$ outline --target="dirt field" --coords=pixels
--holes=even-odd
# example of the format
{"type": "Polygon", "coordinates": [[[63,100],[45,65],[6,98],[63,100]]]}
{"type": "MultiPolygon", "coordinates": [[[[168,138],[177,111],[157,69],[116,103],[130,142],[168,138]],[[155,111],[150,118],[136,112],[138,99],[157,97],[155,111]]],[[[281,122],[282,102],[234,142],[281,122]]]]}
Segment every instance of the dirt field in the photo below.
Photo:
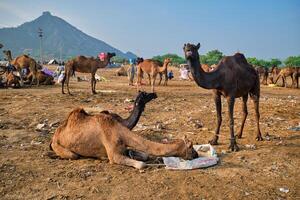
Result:
{"type": "MultiPolygon", "coordinates": [[[[217,166],[205,169],[186,171],[173,171],[167,170],[162,167],[152,167],[141,171],[130,167],[108,164],[108,160],[102,161],[94,159],[66,160],[49,158],[49,141],[56,128],[51,129],[50,133],[42,133],[35,131],[36,125],[47,120],[49,124],[57,121],[61,122],[73,108],[80,106],[86,108],[92,112],[96,112],[105,109],[127,116],[129,112],[124,109],[130,104],[123,102],[127,98],[135,98],[136,92],[135,88],[128,86],[126,77],[119,77],[113,76],[115,70],[102,69],[97,72],[105,76],[109,81],[97,83],[98,94],[91,95],[89,82],[77,82],[73,79],[70,86],[74,96],[62,95],[60,85],[35,87],[24,89],[0,89],[0,199],[173,199],[300,199],[300,177],[299,173],[300,159],[300,131],[287,130],[300,124],[300,89],[262,87],[260,108],[261,114],[261,129],[265,140],[261,142],[255,142],[256,130],[253,106],[251,101],[247,102],[249,114],[244,131],[244,138],[237,140],[241,151],[232,153],[226,151],[229,144],[229,134],[226,102],[223,99],[223,123],[221,128],[220,145],[215,146],[221,161],[217,166]],[[288,189],[287,193],[280,191],[280,188],[288,189]],[[270,134],[269,141],[265,137],[266,133],[270,134]]],[[[164,138],[181,138],[184,134],[195,143],[203,144],[213,137],[214,133],[216,114],[211,92],[198,87],[194,82],[186,81],[172,80],[167,87],[157,87],[158,98],[148,104],[138,126],[133,130],[137,133],[153,140],[159,141],[164,138]],[[196,128],[192,123],[196,120],[203,122],[204,128],[196,128]],[[157,128],[156,124],[160,124],[161,128],[157,128]]],[[[242,115],[241,100],[237,99],[235,109],[235,131],[239,128],[242,115]]],[[[150,92],[149,87],[144,88],[150,92]]]]}

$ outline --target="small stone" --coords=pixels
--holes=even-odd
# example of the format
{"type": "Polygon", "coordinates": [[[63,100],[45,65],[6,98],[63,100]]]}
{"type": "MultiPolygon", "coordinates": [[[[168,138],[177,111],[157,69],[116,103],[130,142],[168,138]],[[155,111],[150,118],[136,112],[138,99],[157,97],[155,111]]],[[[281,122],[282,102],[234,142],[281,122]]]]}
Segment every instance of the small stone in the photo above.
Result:
{"type": "Polygon", "coordinates": [[[289,191],[289,189],[287,188],[281,187],[283,188],[279,188],[280,191],[286,193],[290,192],[289,191]]]}
{"type": "Polygon", "coordinates": [[[38,131],[40,131],[47,126],[45,123],[41,123],[43,124],[39,124],[37,125],[35,130],[38,131]]]}

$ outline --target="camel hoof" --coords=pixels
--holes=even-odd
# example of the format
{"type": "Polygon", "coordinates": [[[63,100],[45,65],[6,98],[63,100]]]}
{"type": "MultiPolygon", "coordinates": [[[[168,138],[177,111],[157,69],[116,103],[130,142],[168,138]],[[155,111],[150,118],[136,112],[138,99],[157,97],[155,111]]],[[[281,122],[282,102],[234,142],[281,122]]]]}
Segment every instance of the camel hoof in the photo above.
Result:
{"type": "Polygon", "coordinates": [[[97,92],[96,91],[92,91],[92,94],[97,94],[97,92]]]}
{"type": "Polygon", "coordinates": [[[238,134],[235,136],[239,139],[243,138],[242,137],[242,134],[238,134]]]}
{"type": "Polygon", "coordinates": [[[261,135],[260,135],[256,137],[256,140],[259,141],[263,141],[263,139],[261,135]]]}
{"type": "Polygon", "coordinates": [[[237,145],[235,140],[230,142],[229,150],[233,151],[231,152],[237,151],[235,152],[239,151],[239,147],[237,145]]]}
{"type": "Polygon", "coordinates": [[[209,144],[214,145],[218,145],[218,143],[216,139],[211,139],[213,140],[208,141],[209,144]]]}

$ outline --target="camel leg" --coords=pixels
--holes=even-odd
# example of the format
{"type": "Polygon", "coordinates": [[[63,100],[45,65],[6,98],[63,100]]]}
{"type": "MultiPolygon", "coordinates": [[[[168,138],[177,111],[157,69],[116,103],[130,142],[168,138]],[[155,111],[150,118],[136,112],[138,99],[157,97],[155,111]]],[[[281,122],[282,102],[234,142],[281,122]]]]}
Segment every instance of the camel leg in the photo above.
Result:
{"type": "Polygon", "coordinates": [[[160,72],[159,77],[160,78],[159,81],[158,85],[160,85],[162,80],[162,74],[160,72]]]}
{"type": "Polygon", "coordinates": [[[149,84],[151,87],[151,77],[149,73],[148,76],[149,84]]]}
{"type": "Polygon", "coordinates": [[[64,86],[66,79],[67,74],[65,72],[65,74],[63,78],[61,84],[62,84],[61,88],[62,86],[62,94],[65,94],[64,90],[64,86]]]}
{"type": "Polygon", "coordinates": [[[95,73],[92,73],[91,78],[91,84],[92,94],[96,94],[95,87],[96,84],[95,73]]]}
{"type": "Polygon", "coordinates": [[[127,157],[123,155],[118,154],[114,154],[112,160],[110,158],[110,162],[111,164],[113,163],[123,165],[129,166],[133,167],[137,169],[141,169],[147,166],[146,165],[144,162],[135,160],[127,157]]]}
{"type": "Polygon", "coordinates": [[[263,140],[260,130],[260,126],[259,122],[260,118],[259,107],[259,96],[255,95],[251,96],[253,97],[250,96],[253,101],[254,105],[255,112],[256,116],[257,130],[257,134],[256,139],[257,141],[261,141],[263,140]]]}
{"type": "Polygon", "coordinates": [[[131,159],[121,154],[123,153],[119,150],[125,148],[125,146],[123,146],[123,148],[119,146],[118,147],[110,145],[105,145],[105,147],[110,164],[117,164],[129,166],[139,169],[141,169],[145,167],[146,165],[144,162],[131,159]]]}
{"type": "Polygon", "coordinates": [[[151,88],[152,89],[152,93],[154,93],[154,89],[156,80],[156,77],[157,75],[153,76],[152,75],[152,80],[153,78],[151,88]]]}
{"type": "Polygon", "coordinates": [[[218,140],[219,136],[220,128],[222,121],[222,116],[221,109],[222,111],[221,99],[221,95],[217,93],[214,93],[214,98],[217,114],[217,126],[215,132],[215,134],[212,140],[209,141],[209,143],[213,145],[217,145],[218,144],[218,140]]]}
{"type": "Polygon", "coordinates": [[[62,158],[67,159],[78,159],[79,156],[71,151],[63,147],[59,144],[55,142],[54,141],[51,145],[52,148],[55,153],[62,158]]]}
{"type": "Polygon", "coordinates": [[[94,73],[94,77],[93,82],[94,80],[93,85],[93,92],[94,90],[93,94],[97,94],[96,89],[96,85],[97,81],[96,80],[95,75],[94,73]]]}
{"type": "Polygon", "coordinates": [[[241,126],[239,131],[237,135],[238,138],[242,138],[242,135],[245,122],[248,114],[247,107],[248,94],[244,96],[243,97],[243,117],[241,126]]]}
{"type": "Polygon", "coordinates": [[[167,86],[168,80],[168,75],[166,71],[165,75],[165,79],[164,86],[167,86]]]}
{"type": "Polygon", "coordinates": [[[228,112],[230,120],[229,119],[230,136],[231,136],[230,139],[230,144],[229,149],[231,149],[231,151],[238,151],[239,149],[238,145],[237,147],[236,139],[234,133],[234,122],[233,113],[234,109],[235,97],[233,96],[231,96],[227,98],[228,108],[228,112]]]}
{"type": "Polygon", "coordinates": [[[71,95],[69,88],[70,74],[67,74],[66,80],[67,90],[69,95],[71,95]]]}
{"type": "Polygon", "coordinates": [[[24,82],[22,74],[22,70],[20,67],[18,70],[20,77],[20,81],[21,83],[20,84],[22,88],[24,86],[24,82]]]}

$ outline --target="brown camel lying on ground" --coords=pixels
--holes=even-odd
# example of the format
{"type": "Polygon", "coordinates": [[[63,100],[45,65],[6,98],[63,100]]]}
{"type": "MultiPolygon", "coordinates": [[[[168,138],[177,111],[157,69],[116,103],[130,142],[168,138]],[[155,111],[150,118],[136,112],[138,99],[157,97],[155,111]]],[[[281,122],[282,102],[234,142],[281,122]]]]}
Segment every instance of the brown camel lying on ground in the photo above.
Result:
{"type": "MultiPolygon", "coordinates": [[[[54,78],[52,76],[48,75],[41,71],[38,71],[36,75],[37,81],[38,79],[39,84],[44,85],[52,85],[56,82],[54,82],[54,78]]],[[[30,74],[26,77],[26,81],[27,81],[31,82],[33,77],[33,75],[30,71],[30,74]]]]}
{"type": "Polygon", "coordinates": [[[110,164],[118,164],[130,166],[139,169],[143,168],[147,165],[144,162],[131,159],[125,155],[128,148],[149,154],[155,156],[178,156],[187,159],[192,159],[198,156],[197,152],[193,149],[192,142],[185,140],[177,140],[168,144],[164,144],[151,141],[133,133],[127,128],[117,121],[113,119],[113,117],[109,115],[101,113],[97,115],[89,115],[82,108],[77,108],[70,113],[67,119],[56,131],[53,136],[50,146],[59,157],[67,159],[76,159],[80,157],[87,157],[102,158],[107,156],[110,164]]]}
{"type": "Polygon", "coordinates": [[[117,76],[127,76],[127,71],[129,67],[128,65],[123,65],[117,70],[116,75],[117,76]]]}
{"type": "Polygon", "coordinates": [[[70,95],[71,94],[69,90],[69,83],[71,75],[73,75],[75,71],[83,73],[91,73],[91,85],[92,93],[96,95],[96,83],[95,74],[98,68],[105,68],[109,63],[111,58],[117,54],[114,53],[107,53],[105,58],[102,62],[100,59],[96,58],[88,58],[84,56],[78,56],[68,61],[65,66],[65,75],[62,81],[62,94],[66,94],[64,92],[64,86],[65,82],[66,82],[68,94],[70,95]]]}
{"type": "Polygon", "coordinates": [[[22,55],[17,57],[14,59],[12,57],[11,51],[9,50],[5,51],[5,49],[3,52],[6,56],[11,65],[12,65],[16,68],[20,75],[21,82],[21,86],[23,86],[23,77],[21,72],[23,68],[27,68],[31,72],[33,77],[31,82],[31,86],[34,82],[35,81],[37,81],[37,85],[39,85],[39,82],[36,77],[37,75],[37,71],[43,68],[42,67],[42,66],[37,63],[34,59],[26,55],[22,55]]]}
{"type": "Polygon", "coordinates": [[[122,118],[122,117],[115,113],[111,113],[107,111],[103,111],[100,113],[108,114],[110,115],[116,120],[122,124],[130,130],[131,130],[135,127],[139,120],[141,115],[144,110],[146,103],[150,102],[152,100],[157,98],[157,97],[156,93],[148,93],[139,91],[134,103],[134,107],[129,117],[125,119],[122,118]]]}
{"type": "MultiPolygon", "coordinates": [[[[152,87],[152,92],[154,92],[154,88],[157,75],[160,73],[165,74],[167,78],[167,68],[171,61],[171,59],[169,58],[165,58],[163,65],[160,61],[149,59],[143,60],[142,58],[141,60],[137,59],[137,90],[139,90],[139,85],[141,85],[142,74],[144,73],[148,74],[149,82],[149,83],[152,87]]],[[[167,85],[167,79],[166,77],[164,84],[165,85],[167,85]]]]}
{"type": "Polygon", "coordinates": [[[222,121],[221,108],[221,95],[227,99],[228,107],[230,135],[231,135],[229,148],[233,151],[239,149],[236,143],[236,140],[234,132],[234,121],[233,114],[235,98],[242,97],[243,99],[243,118],[240,130],[236,137],[241,138],[246,118],[248,114],[247,107],[248,94],[253,101],[256,117],[257,134],[256,139],[259,140],[263,140],[260,130],[259,121],[260,116],[259,111],[260,84],[259,77],[255,69],[247,61],[243,54],[237,53],[232,56],[224,56],[218,64],[214,71],[210,72],[206,72],[200,67],[200,59],[198,51],[200,47],[200,42],[196,45],[187,43],[183,48],[185,56],[193,77],[197,85],[206,89],[213,89],[215,102],[217,113],[217,126],[214,138],[209,142],[212,144],[218,144],[219,132],[222,121]]]}

